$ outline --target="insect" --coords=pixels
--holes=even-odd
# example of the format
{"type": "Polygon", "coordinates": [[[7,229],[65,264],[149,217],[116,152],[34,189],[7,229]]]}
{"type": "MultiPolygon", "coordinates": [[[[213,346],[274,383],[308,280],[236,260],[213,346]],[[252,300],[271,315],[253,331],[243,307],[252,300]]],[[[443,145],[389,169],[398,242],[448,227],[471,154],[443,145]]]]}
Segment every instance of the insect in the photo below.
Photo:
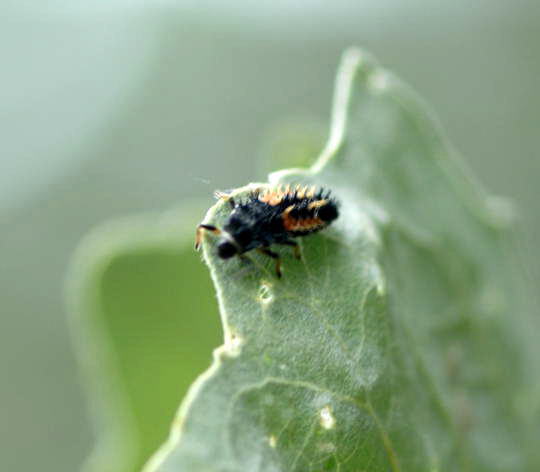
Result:
{"type": "Polygon", "coordinates": [[[293,246],[295,258],[300,259],[299,247],[294,238],[308,235],[324,229],[338,217],[338,201],[330,195],[330,191],[321,188],[296,185],[294,188],[289,185],[253,191],[248,195],[247,201],[237,202],[227,194],[217,192],[215,196],[227,200],[232,210],[221,230],[213,225],[201,223],[197,226],[195,248],[199,249],[202,239],[202,233],[206,230],[220,236],[217,246],[217,255],[224,260],[237,255],[241,256],[247,252],[254,249],[276,260],[276,275],[281,278],[281,261],[279,255],[269,248],[273,244],[293,246]]]}

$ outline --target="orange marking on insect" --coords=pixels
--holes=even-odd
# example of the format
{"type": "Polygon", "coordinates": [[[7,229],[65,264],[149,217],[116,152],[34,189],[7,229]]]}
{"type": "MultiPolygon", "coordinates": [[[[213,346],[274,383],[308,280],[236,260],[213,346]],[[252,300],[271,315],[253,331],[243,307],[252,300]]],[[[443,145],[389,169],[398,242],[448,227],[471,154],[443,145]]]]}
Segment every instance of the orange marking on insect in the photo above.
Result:
{"type": "Polygon", "coordinates": [[[290,213],[294,207],[293,205],[285,210],[282,216],[284,228],[288,231],[306,231],[314,229],[324,225],[325,224],[321,219],[317,217],[301,219],[291,218],[290,213]]]}
{"type": "Polygon", "coordinates": [[[277,205],[282,202],[283,197],[283,193],[278,189],[279,190],[266,192],[265,194],[258,196],[259,200],[263,202],[273,206],[277,205]]]}
{"type": "Polygon", "coordinates": [[[324,199],[322,200],[318,200],[310,203],[307,208],[310,210],[316,209],[326,205],[328,202],[328,200],[324,199]]]}

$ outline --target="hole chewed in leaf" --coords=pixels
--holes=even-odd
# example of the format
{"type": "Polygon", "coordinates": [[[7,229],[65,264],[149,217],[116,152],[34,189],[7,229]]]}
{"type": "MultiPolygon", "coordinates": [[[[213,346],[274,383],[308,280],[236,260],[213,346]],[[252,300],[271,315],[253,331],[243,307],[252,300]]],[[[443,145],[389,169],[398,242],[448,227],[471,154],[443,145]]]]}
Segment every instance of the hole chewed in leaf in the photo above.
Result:
{"type": "Polygon", "coordinates": [[[228,356],[233,357],[237,357],[241,352],[241,348],[245,340],[236,332],[231,330],[228,335],[225,345],[225,352],[228,356]]]}
{"type": "Polygon", "coordinates": [[[325,429],[332,429],[334,428],[336,423],[335,418],[332,413],[331,407],[327,405],[321,409],[319,413],[320,425],[325,429]]]}
{"type": "Polygon", "coordinates": [[[267,304],[271,303],[273,299],[273,295],[272,291],[271,286],[268,282],[263,282],[260,287],[258,293],[258,300],[263,304],[267,304]]]}

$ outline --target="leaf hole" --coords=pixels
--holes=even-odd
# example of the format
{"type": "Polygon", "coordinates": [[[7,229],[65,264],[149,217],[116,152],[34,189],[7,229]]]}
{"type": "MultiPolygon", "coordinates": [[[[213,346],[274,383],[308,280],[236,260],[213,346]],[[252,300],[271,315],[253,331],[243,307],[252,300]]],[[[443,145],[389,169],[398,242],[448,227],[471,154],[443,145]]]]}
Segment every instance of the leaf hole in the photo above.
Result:
{"type": "Polygon", "coordinates": [[[231,331],[229,335],[225,344],[227,354],[230,356],[235,357],[239,355],[241,351],[241,347],[244,342],[244,339],[238,335],[238,333],[231,331]]]}
{"type": "Polygon", "coordinates": [[[333,429],[335,426],[335,422],[336,424],[335,418],[332,413],[330,406],[327,405],[321,409],[319,413],[320,423],[323,428],[328,430],[329,429],[333,429]]]}
{"type": "Polygon", "coordinates": [[[268,283],[264,282],[261,285],[259,289],[258,295],[258,299],[261,303],[266,304],[272,302],[273,298],[273,294],[271,288],[271,287],[268,283]]]}

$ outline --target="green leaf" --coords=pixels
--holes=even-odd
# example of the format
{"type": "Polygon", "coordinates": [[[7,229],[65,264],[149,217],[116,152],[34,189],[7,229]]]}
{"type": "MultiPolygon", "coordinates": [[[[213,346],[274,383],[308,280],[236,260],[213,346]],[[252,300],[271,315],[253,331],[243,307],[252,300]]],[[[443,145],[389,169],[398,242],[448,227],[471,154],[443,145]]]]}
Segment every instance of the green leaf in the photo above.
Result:
{"type": "MultiPolygon", "coordinates": [[[[538,332],[538,320],[523,311],[520,304],[520,282],[516,279],[506,234],[511,222],[468,176],[423,105],[409,89],[362,51],[352,50],[345,54],[338,76],[329,142],[312,169],[282,171],[271,176],[271,185],[283,182],[321,185],[330,188],[341,202],[341,216],[328,230],[301,240],[302,262],[295,260],[287,249],[279,250],[283,257],[283,279],[275,278],[272,262],[254,253],[251,265],[239,259],[223,261],[216,257],[213,236],[205,237],[204,254],[217,290],[226,343],[214,352],[213,366],[195,382],[184,400],[168,441],[146,466],[147,471],[173,472],[294,471],[495,471],[540,470],[537,444],[539,429],[538,348],[531,333],[538,332]]],[[[218,202],[206,215],[205,222],[222,225],[230,210],[225,202],[218,202]]],[[[247,193],[252,186],[233,192],[237,200],[247,193]]]]}
{"type": "Polygon", "coordinates": [[[198,218],[194,210],[200,204],[194,204],[194,209],[186,207],[160,215],[147,215],[104,225],[88,236],[78,249],[69,278],[68,295],[73,318],[73,330],[84,373],[87,377],[90,402],[98,436],[98,443],[84,470],[91,472],[130,472],[141,469],[142,465],[166,438],[178,404],[197,375],[208,366],[211,360],[211,350],[220,343],[221,335],[217,320],[217,307],[207,272],[193,248],[193,230],[198,218]]]}
{"type": "Polygon", "coordinates": [[[259,170],[258,174],[263,175],[286,166],[291,167],[307,167],[313,163],[320,149],[324,144],[326,133],[326,125],[309,117],[295,117],[282,120],[276,123],[264,134],[261,145],[259,170]]]}

